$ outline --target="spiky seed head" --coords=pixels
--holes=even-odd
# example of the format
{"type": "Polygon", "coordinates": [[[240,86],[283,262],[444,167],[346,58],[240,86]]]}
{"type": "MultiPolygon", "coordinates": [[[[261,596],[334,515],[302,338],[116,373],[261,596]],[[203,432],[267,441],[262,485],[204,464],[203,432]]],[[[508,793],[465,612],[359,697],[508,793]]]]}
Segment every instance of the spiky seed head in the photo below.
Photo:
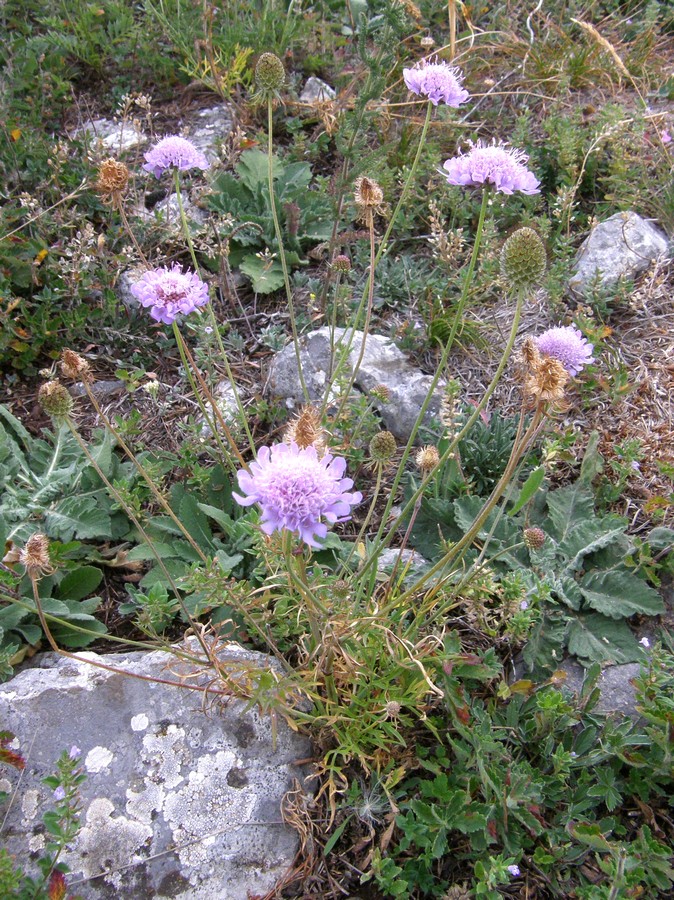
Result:
{"type": "Polygon", "coordinates": [[[126,189],[129,179],[129,170],[125,164],[113,158],[108,158],[100,164],[96,186],[97,191],[104,197],[111,197],[120,196],[126,189]]]}
{"type": "Polygon", "coordinates": [[[525,381],[525,390],[531,396],[542,402],[555,402],[563,399],[565,387],[570,376],[560,361],[551,357],[542,357],[525,381]]]}
{"type": "Polygon", "coordinates": [[[370,392],[371,396],[375,399],[383,403],[387,403],[390,401],[391,391],[389,387],[383,384],[378,384],[370,392]]]}
{"type": "Polygon", "coordinates": [[[523,342],[520,353],[523,361],[529,369],[533,369],[540,364],[541,355],[535,340],[533,337],[529,336],[523,342]]]}
{"type": "Polygon", "coordinates": [[[61,364],[61,370],[64,377],[77,381],[88,382],[92,380],[90,365],[86,359],[69,349],[64,349],[62,353],[61,364]]]}
{"type": "Polygon", "coordinates": [[[472,900],[472,893],[468,888],[465,883],[461,884],[458,883],[451,886],[443,896],[442,900],[472,900]]]}
{"type": "Polygon", "coordinates": [[[28,575],[32,577],[51,573],[53,569],[49,555],[49,541],[46,535],[39,533],[35,533],[28,538],[24,547],[20,552],[20,562],[25,568],[28,575]]]}
{"type": "Polygon", "coordinates": [[[391,719],[395,719],[399,716],[401,709],[401,705],[398,701],[390,700],[385,704],[384,711],[387,718],[391,719]]]}
{"type": "Polygon", "coordinates": [[[284,441],[290,445],[294,441],[301,450],[314,445],[320,457],[324,454],[327,446],[325,432],[321,424],[320,415],[314,407],[306,406],[295,419],[289,423],[284,434],[284,441]]]}
{"type": "Polygon", "coordinates": [[[529,527],[524,530],[523,535],[523,539],[525,544],[529,550],[538,550],[544,545],[546,538],[545,532],[540,527],[529,527]]]}
{"type": "Polygon", "coordinates": [[[286,76],[284,67],[282,61],[274,53],[268,52],[264,52],[259,58],[255,68],[255,82],[258,89],[261,93],[269,94],[277,92],[284,85],[286,76]]]}
{"type": "Polygon", "coordinates": [[[369,452],[373,463],[380,464],[385,464],[391,461],[397,451],[397,443],[393,434],[388,431],[381,431],[374,435],[369,444],[369,452]]]}
{"type": "Polygon", "coordinates": [[[360,176],[354,184],[354,197],[356,205],[360,207],[363,211],[369,210],[376,211],[382,206],[384,199],[383,191],[379,184],[374,180],[365,176],[360,176]]]}
{"type": "Polygon", "coordinates": [[[423,476],[427,475],[436,468],[439,463],[440,458],[437,448],[431,445],[427,445],[419,450],[416,456],[416,464],[423,476]]]}
{"type": "Polygon", "coordinates": [[[332,261],[332,268],[337,271],[344,274],[349,273],[352,267],[350,258],[344,254],[339,254],[334,257],[332,261]]]}
{"type": "Polygon", "coordinates": [[[513,293],[530,291],[540,285],[545,274],[546,266],[546,250],[540,237],[532,228],[522,227],[513,233],[506,241],[501,252],[501,272],[509,291],[513,293]]]}
{"type": "Polygon", "coordinates": [[[38,392],[38,401],[45,412],[55,421],[62,421],[70,415],[73,405],[73,400],[67,388],[57,380],[53,380],[47,382],[41,386],[38,392]]]}

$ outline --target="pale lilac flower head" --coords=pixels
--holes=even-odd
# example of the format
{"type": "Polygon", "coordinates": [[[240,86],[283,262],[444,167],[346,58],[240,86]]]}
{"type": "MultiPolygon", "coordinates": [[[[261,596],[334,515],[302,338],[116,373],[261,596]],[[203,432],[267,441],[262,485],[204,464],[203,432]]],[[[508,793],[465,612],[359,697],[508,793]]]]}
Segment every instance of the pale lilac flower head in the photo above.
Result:
{"type": "Polygon", "coordinates": [[[138,299],[141,305],[150,308],[150,315],[156,320],[170,325],[179,314],[187,314],[208,303],[208,287],[194,272],[183,271],[181,266],[174,263],[171,268],[163,267],[148,271],[130,288],[132,295],[138,299]]]}
{"type": "Polygon", "coordinates": [[[521,872],[519,866],[518,866],[514,864],[507,866],[508,873],[509,872],[512,876],[516,877],[520,876],[521,872]]]}
{"type": "Polygon", "coordinates": [[[486,145],[479,141],[469,151],[447,160],[443,167],[446,171],[445,176],[450,184],[468,186],[480,186],[487,183],[493,185],[497,191],[509,195],[516,191],[526,194],[538,194],[540,182],[525,164],[528,160],[527,154],[523,151],[497,144],[486,145]]]}
{"type": "Polygon", "coordinates": [[[469,99],[469,93],[462,86],[463,76],[460,70],[440,61],[436,57],[418,62],[413,68],[403,69],[403,76],[406,86],[412,93],[426,96],[436,107],[441,100],[450,107],[458,107],[469,99]]]}
{"type": "Polygon", "coordinates": [[[333,458],[329,453],[319,458],[314,445],[301,449],[293,441],[260,448],[256,462],[251,463],[249,472],[242,470],[237,473],[239,485],[244,496],[233,494],[235,500],[245,507],[259,502],[262,510],[261,528],[267,535],[282,529],[298,533],[301,539],[311,547],[320,548],[317,538],[326,538],[328,529],[321,519],[330,524],[349,520],[352,506],[362,502],[361,492],[350,493],[353,483],[352,479],[343,478],[347,462],[341,457],[333,458]]]}
{"type": "Polygon", "coordinates": [[[194,168],[204,170],[208,168],[209,164],[204,154],[199,150],[187,139],[177,136],[169,136],[161,140],[150,150],[144,155],[146,162],[143,169],[155,175],[158,180],[164,172],[173,167],[182,170],[188,170],[194,168]]]}
{"type": "Polygon", "coordinates": [[[672,137],[667,129],[663,129],[660,133],[660,137],[663,144],[667,144],[672,141],[672,137]]]}
{"type": "Polygon", "coordinates": [[[64,799],[66,795],[64,787],[60,784],[53,792],[53,799],[60,801],[64,799]]]}
{"type": "Polygon", "coordinates": [[[68,755],[71,760],[77,760],[81,756],[81,752],[80,748],[75,745],[73,745],[70,750],[68,755]]]}
{"type": "Polygon", "coordinates": [[[595,362],[592,355],[593,347],[575,326],[564,326],[549,329],[536,338],[536,344],[540,353],[554,358],[560,361],[570,376],[575,377],[588,364],[595,362]]]}

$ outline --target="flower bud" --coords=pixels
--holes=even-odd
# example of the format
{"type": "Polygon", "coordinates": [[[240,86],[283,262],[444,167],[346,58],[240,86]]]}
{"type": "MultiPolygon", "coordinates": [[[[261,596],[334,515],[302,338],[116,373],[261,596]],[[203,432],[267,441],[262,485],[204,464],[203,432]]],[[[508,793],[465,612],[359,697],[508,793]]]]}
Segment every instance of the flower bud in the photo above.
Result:
{"type": "Polygon", "coordinates": [[[41,386],[38,392],[38,401],[44,410],[53,420],[58,421],[66,419],[69,415],[73,406],[73,400],[67,389],[57,380],[52,380],[47,382],[41,386]]]}
{"type": "Polygon", "coordinates": [[[349,257],[344,254],[339,254],[334,257],[332,261],[332,268],[344,274],[348,273],[351,269],[351,262],[349,257]]]}
{"type": "Polygon", "coordinates": [[[431,445],[429,445],[420,449],[416,456],[416,464],[423,476],[429,474],[439,463],[439,454],[437,448],[431,445]]]}
{"type": "Polygon", "coordinates": [[[523,538],[525,544],[529,550],[538,550],[544,545],[546,538],[545,532],[540,527],[532,527],[524,529],[523,538]]]}
{"type": "Polygon", "coordinates": [[[369,451],[373,462],[379,464],[384,464],[390,461],[395,455],[397,451],[397,443],[393,434],[388,431],[379,431],[371,440],[369,444],[369,451]]]}
{"type": "Polygon", "coordinates": [[[383,384],[379,384],[372,388],[370,392],[371,396],[382,403],[388,403],[391,398],[391,391],[389,387],[383,384]]]}
{"type": "Polygon", "coordinates": [[[524,292],[532,290],[540,284],[544,276],[546,268],[546,253],[544,245],[538,234],[532,228],[524,227],[514,232],[506,241],[501,252],[501,272],[510,292],[524,292]]]}
{"type": "Polygon", "coordinates": [[[283,85],[285,81],[285,72],[283,64],[279,58],[274,54],[269,52],[264,52],[259,58],[255,70],[255,82],[259,91],[263,93],[273,93],[279,90],[283,85]]]}

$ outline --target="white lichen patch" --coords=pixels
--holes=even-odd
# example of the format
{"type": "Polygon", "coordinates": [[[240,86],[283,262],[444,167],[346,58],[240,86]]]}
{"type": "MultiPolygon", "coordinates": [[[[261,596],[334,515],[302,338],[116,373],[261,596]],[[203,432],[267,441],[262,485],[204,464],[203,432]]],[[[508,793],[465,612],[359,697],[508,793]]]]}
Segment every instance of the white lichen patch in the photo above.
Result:
{"type": "Polygon", "coordinates": [[[12,792],[12,785],[8,779],[4,778],[0,778],[0,792],[8,794],[12,792]]]}
{"type": "Polygon", "coordinates": [[[161,811],[165,799],[166,791],[162,785],[146,781],[144,790],[135,792],[131,789],[127,789],[126,794],[127,799],[126,810],[127,814],[138,821],[148,824],[152,822],[153,813],[161,811]]]}
{"type": "Polygon", "coordinates": [[[166,789],[174,788],[184,780],[181,771],[182,765],[189,761],[189,752],[185,742],[185,730],[172,723],[164,732],[153,734],[148,734],[143,737],[144,760],[148,765],[148,779],[156,783],[162,783],[166,789]]]}
{"type": "Polygon", "coordinates": [[[27,827],[31,825],[37,814],[39,794],[37,790],[33,789],[25,790],[22,800],[23,825],[27,827]]]}
{"type": "Polygon", "coordinates": [[[193,872],[182,871],[193,882],[209,863],[213,863],[213,854],[222,854],[220,849],[208,851],[210,846],[221,847],[221,835],[245,824],[251,817],[257,801],[256,791],[252,788],[234,789],[228,784],[227,777],[231,769],[236,763],[236,753],[222,750],[215,754],[200,757],[189,776],[186,784],[178,791],[169,794],[164,804],[164,817],[170,827],[180,860],[184,868],[193,872]]]}
{"type": "Polygon", "coordinates": [[[35,834],[30,837],[28,841],[28,847],[31,853],[40,853],[44,848],[46,843],[44,834],[35,834]]]}
{"type": "Polygon", "coordinates": [[[145,857],[139,852],[151,842],[153,830],[149,825],[129,819],[121,815],[112,817],[115,811],[113,803],[108,798],[97,798],[92,801],[87,810],[85,824],[79,834],[75,852],[68,854],[66,862],[74,871],[83,873],[85,877],[92,878],[104,872],[108,873],[104,879],[116,887],[120,885],[123,873],[128,865],[140,862],[145,857]]]}
{"type": "Polygon", "coordinates": [[[86,769],[89,773],[99,773],[108,767],[114,757],[113,753],[109,749],[102,746],[96,746],[90,750],[86,757],[84,765],[86,769]]]}
{"type": "Polygon", "coordinates": [[[148,716],[142,713],[132,717],[131,722],[130,722],[132,731],[136,732],[140,731],[144,731],[148,728],[149,722],[148,716]]]}

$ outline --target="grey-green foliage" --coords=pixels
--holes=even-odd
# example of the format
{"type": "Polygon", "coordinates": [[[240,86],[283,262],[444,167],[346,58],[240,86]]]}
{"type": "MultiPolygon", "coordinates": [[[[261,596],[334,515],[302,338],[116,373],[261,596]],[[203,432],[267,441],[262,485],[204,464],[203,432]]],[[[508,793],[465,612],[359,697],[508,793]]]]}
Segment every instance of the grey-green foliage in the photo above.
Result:
{"type": "MultiPolygon", "coordinates": [[[[253,288],[257,293],[268,293],[283,287],[283,275],[271,212],[268,184],[268,156],[260,150],[254,149],[243,152],[235,168],[236,176],[226,172],[216,178],[207,201],[211,210],[232,217],[236,231],[230,245],[230,265],[239,267],[251,280],[253,288]]],[[[293,268],[305,263],[305,253],[312,245],[329,239],[332,230],[333,206],[325,193],[318,190],[318,180],[312,177],[311,167],[305,162],[287,163],[274,155],[273,160],[274,193],[288,266],[293,268]]]]}
{"type": "MultiPolygon", "coordinates": [[[[129,533],[129,523],[124,513],[115,509],[99,476],[68,429],[63,427],[54,433],[45,433],[44,439],[34,437],[0,404],[0,549],[23,546],[30,535],[40,531],[52,540],[52,552],[57,562],[54,572],[39,579],[39,594],[46,615],[85,629],[90,633],[79,632],[63,624],[52,622],[52,632],[59,642],[70,647],[83,647],[107,629],[92,616],[102,599],[93,595],[103,578],[101,569],[90,564],[90,549],[81,541],[118,539],[129,533]]],[[[30,580],[17,569],[15,577],[7,569],[0,584],[0,678],[11,673],[12,663],[27,645],[36,645],[42,637],[30,580]]],[[[106,476],[111,480],[123,476],[123,468],[115,456],[109,436],[104,435],[91,445],[91,453],[106,476]]]]}

